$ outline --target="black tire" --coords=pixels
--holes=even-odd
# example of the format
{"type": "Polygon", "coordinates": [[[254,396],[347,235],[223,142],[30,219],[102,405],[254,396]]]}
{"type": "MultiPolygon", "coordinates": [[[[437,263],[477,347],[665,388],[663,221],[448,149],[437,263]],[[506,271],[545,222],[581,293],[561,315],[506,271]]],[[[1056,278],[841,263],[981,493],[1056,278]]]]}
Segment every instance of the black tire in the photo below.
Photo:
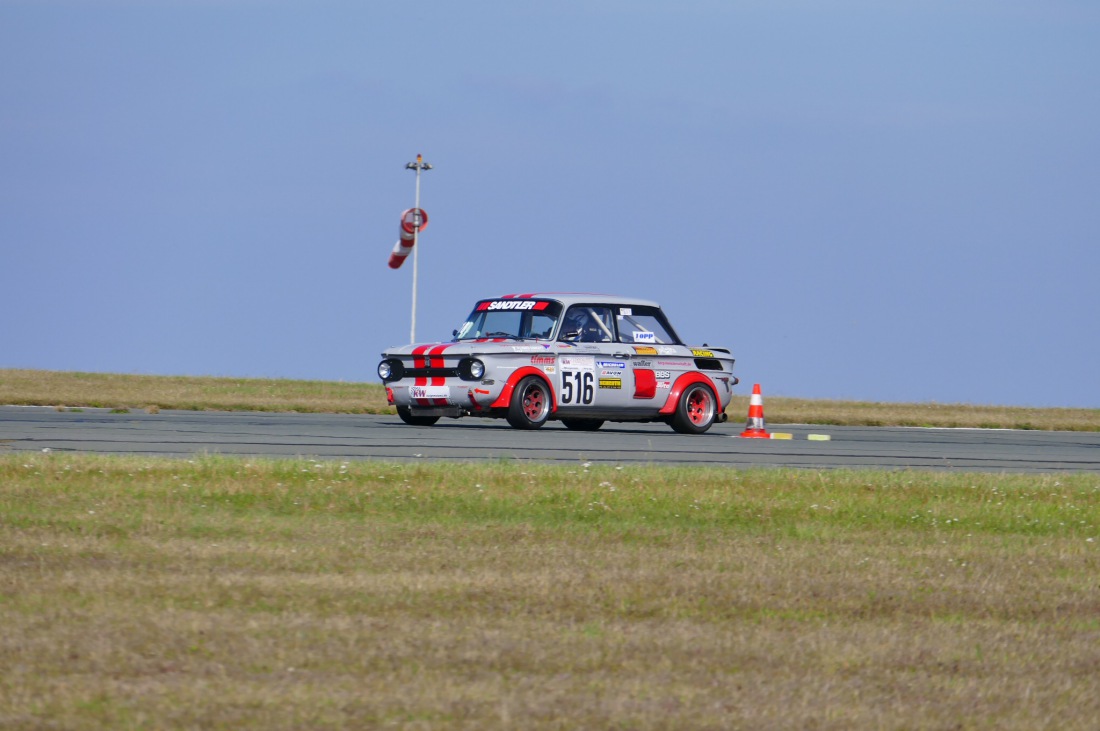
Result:
{"type": "Polygon", "coordinates": [[[527,376],[521,380],[513,391],[507,413],[507,421],[516,429],[538,429],[545,423],[549,415],[552,401],[552,396],[549,386],[540,378],[536,376],[527,376]]]}
{"type": "Polygon", "coordinates": [[[441,418],[437,416],[414,416],[411,412],[410,408],[399,406],[397,412],[402,421],[407,424],[415,426],[429,426],[433,425],[441,418]]]}
{"type": "Polygon", "coordinates": [[[707,431],[714,422],[718,412],[717,400],[712,390],[701,383],[694,383],[687,387],[683,392],[677,404],[676,410],[670,422],[670,426],[677,432],[687,434],[701,434],[707,431]]]}
{"type": "Polygon", "coordinates": [[[562,424],[568,429],[580,431],[596,431],[604,424],[604,420],[575,418],[561,419],[562,424]]]}

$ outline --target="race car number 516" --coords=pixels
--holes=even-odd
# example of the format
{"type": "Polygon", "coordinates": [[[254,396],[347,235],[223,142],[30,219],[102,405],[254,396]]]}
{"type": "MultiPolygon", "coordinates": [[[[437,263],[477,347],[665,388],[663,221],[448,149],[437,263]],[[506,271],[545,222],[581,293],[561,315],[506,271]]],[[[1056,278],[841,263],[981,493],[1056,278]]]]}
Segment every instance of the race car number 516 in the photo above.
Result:
{"type": "Polygon", "coordinates": [[[582,404],[587,405],[592,403],[594,396],[594,373],[590,371],[584,371],[562,370],[562,382],[560,398],[562,404],[582,404]]]}

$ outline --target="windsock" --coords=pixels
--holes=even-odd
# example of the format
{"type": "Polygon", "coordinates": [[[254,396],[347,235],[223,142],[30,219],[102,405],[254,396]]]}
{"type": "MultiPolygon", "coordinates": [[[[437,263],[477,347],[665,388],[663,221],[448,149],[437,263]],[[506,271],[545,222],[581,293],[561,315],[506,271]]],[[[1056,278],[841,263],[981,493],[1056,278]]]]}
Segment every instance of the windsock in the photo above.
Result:
{"type": "Polygon", "coordinates": [[[403,212],[400,227],[400,237],[392,250],[388,265],[392,270],[400,267],[408,255],[413,249],[417,232],[424,230],[428,223],[428,217],[424,209],[412,208],[403,212]]]}

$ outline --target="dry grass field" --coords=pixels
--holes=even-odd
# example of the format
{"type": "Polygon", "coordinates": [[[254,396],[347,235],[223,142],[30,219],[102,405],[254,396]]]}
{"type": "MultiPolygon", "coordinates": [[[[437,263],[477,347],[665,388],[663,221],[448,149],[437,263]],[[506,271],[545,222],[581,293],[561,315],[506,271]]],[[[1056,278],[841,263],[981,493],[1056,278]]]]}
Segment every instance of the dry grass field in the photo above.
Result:
{"type": "Polygon", "coordinates": [[[11,369],[0,369],[0,403],[16,405],[43,405],[67,407],[94,407],[242,411],[280,411],[354,413],[387,413],[386,395],[380,384],[245,378],[131,375],[11,369]]]}
{"type": "MultiPolygon", "coordinates": [[[[263,379],[131,375],[0,369],[0,404],[141,409],[242,410],[350,413],[392,413],[381,384],[263,379]]],[[[1100,431],[1100,409],[1034,408],[935,403],[905,404],[799,399],[768,395],[765,389],[766,417],[773,424],[835,424],[839,425],[969,427],[1088,431],[1100,431]]],[[[744,386],[726,411],[735,422],[747,416],[749,387],[744,386]]]]}
{"type": "Polygon", "coordinates": [[[209,459],[194,460],[17,454],[0,458],[0,729],[368,729],[1094,729],[1100,709],[1100,475],[1059,476],[556,466],[498,463],[470,466],[209,459]]]}

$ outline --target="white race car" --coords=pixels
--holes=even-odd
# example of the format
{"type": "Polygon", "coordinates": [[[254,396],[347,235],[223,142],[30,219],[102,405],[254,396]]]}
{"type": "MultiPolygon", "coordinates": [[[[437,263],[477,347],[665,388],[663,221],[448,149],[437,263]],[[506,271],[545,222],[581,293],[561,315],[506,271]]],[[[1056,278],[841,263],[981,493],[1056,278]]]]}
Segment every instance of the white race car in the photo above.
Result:
{"type": "Polygon", "coordinates": [[[726,348],[684,346],[656,302],[604,295],[574,294],[518,294],[480,300],[450,342],[401,346],[384,351],[378,370],[390,401],[405,424],[432,426],[441,417],[477,416],[506,418],[514,428],[537,429],[550,419],[559,420],[569,429],[596,430],[606,421],[664,421],[679,433],[702,434],[716,421],[723,421],[737,378],[732,375],[734,360],[726,348]]]}

